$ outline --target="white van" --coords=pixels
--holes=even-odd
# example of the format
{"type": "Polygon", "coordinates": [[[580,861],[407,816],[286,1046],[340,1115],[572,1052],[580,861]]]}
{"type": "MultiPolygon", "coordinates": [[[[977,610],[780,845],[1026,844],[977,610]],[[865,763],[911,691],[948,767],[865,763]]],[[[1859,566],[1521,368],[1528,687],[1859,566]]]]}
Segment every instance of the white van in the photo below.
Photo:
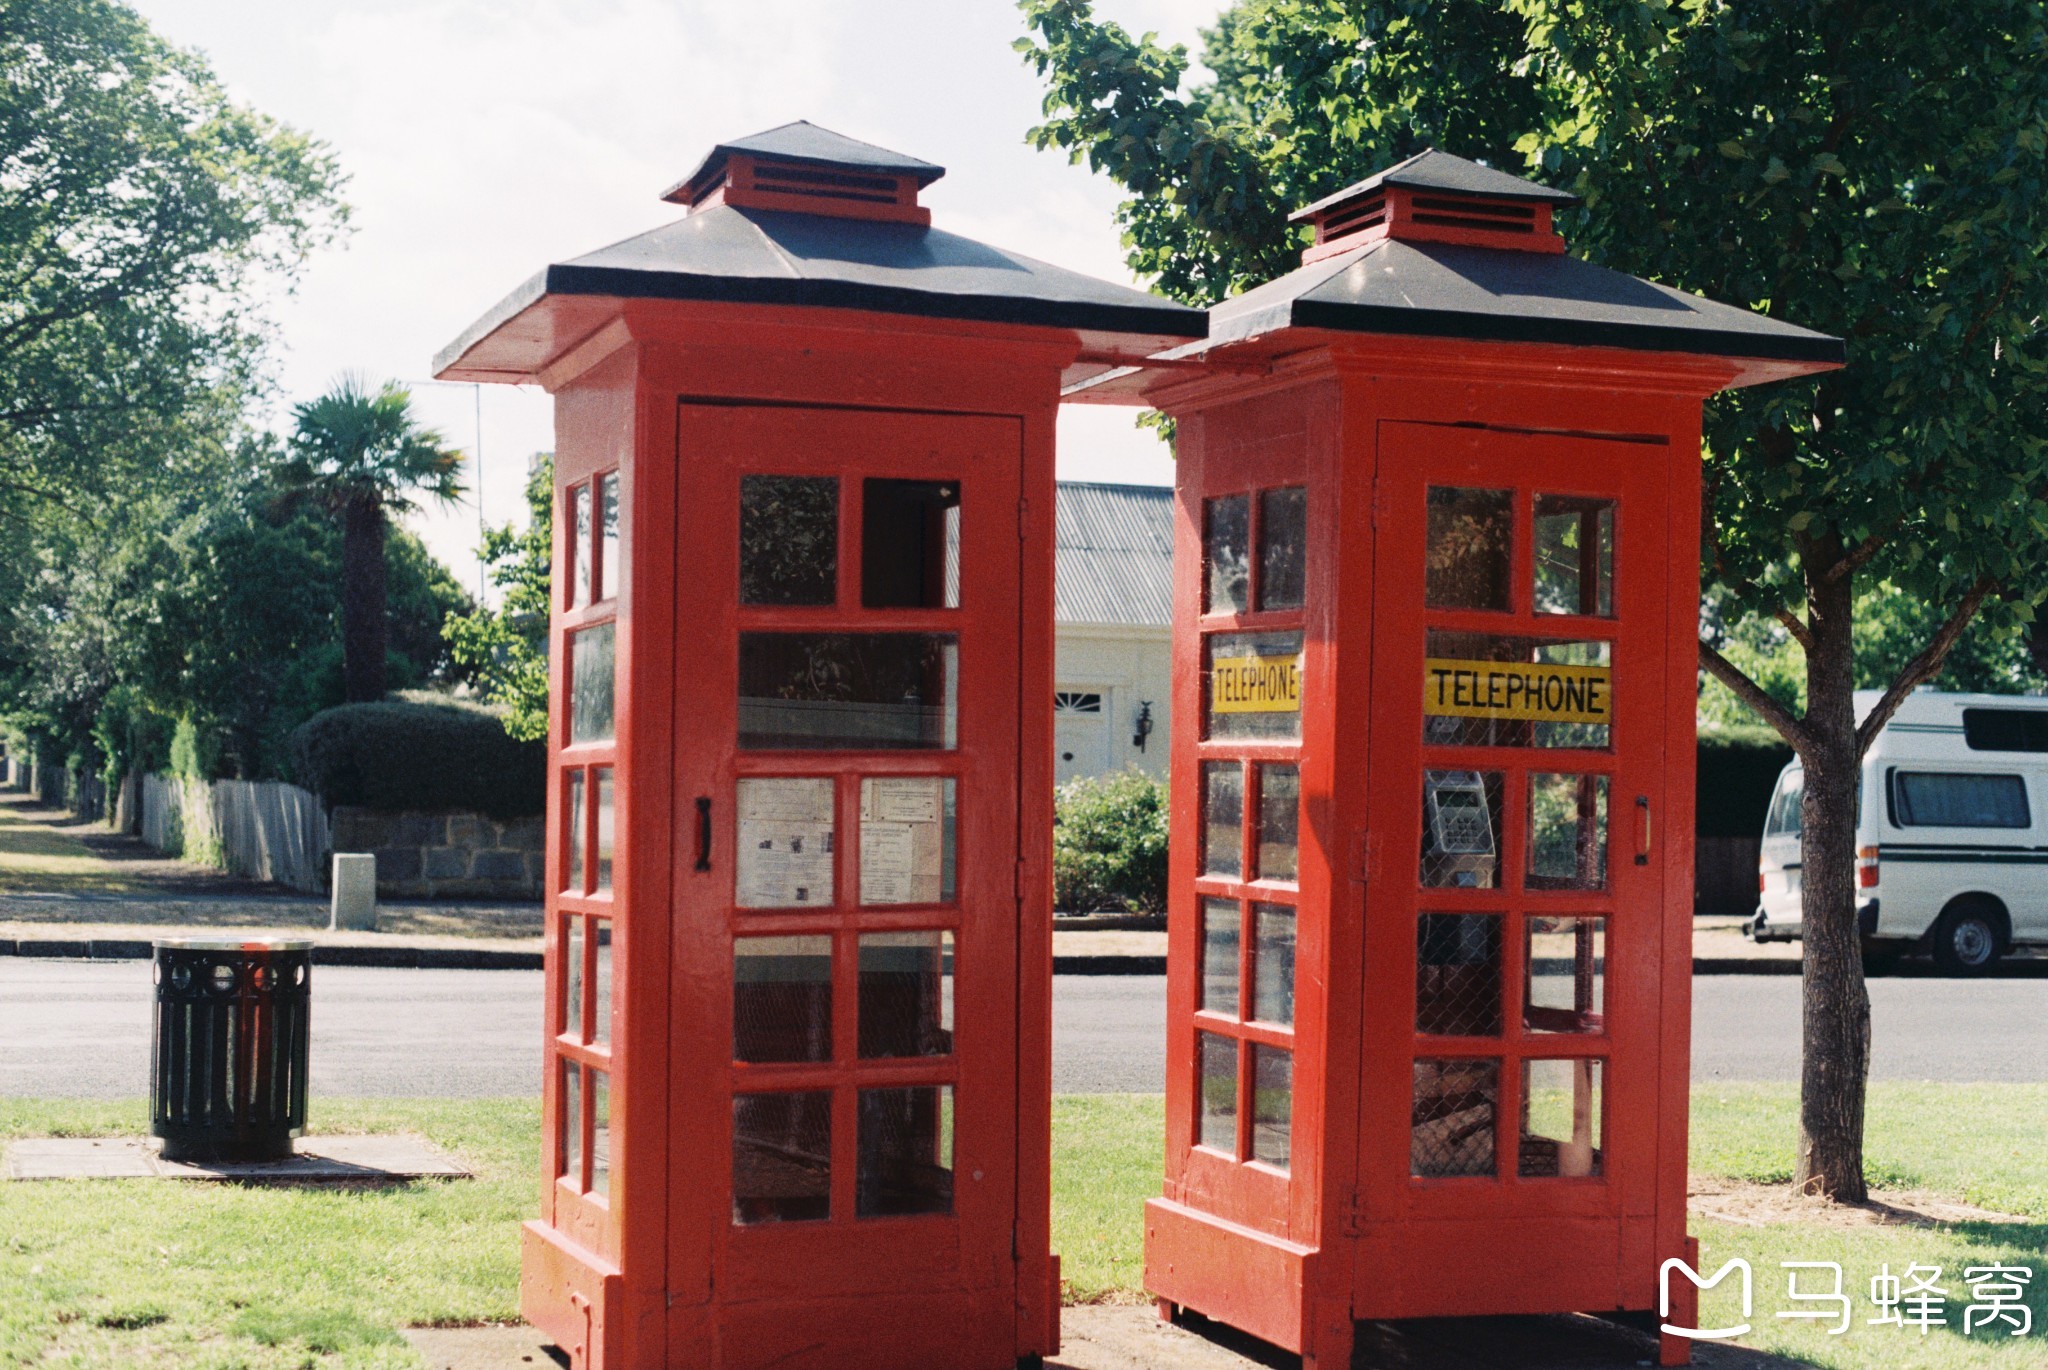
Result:
{"type": "MultiPolygon", "coordinates": [[[[1866,753],[1859,778],[1856,887],[1859,929],[1874,964],[1903,953],[1926,953],[1948,974],[1981,975],[2016,946],[2048,944],[2048,698],[1940,693],[1922,689],[1909,696],[1866,753]]],[[[1760,903],[1748,931],[1758,941],[1797,939],[1801,932],[1800,763],[1795,760],[1782,771],[1766,817],[1760,864],[1760,903]]],[[[1859,719],[1875,706],[1880,693],[1860,690],[1854,697],[1859,719]]]]}

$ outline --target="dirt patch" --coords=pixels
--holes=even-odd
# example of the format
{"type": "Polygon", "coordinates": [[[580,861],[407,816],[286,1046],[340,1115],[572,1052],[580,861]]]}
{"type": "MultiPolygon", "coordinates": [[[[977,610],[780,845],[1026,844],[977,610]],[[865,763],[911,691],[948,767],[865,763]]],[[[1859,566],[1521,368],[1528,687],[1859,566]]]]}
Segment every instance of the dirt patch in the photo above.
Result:
{"type": "Polygon", "coordinates": [[[1917,1190],[1885,1190],[1863,1204],[1847,1204],[1801,1195],[1789,1185],[1768,1185],[1729,1179],[1694,1176],[1689,1183],[1688,1209],[1700,1216],[1744,1226],[1799,1225],[1843,1229],[1883,1226],[1931,1227],[1961,1223],[2028,1224],[2034,1219],[1977,1207],[1931,1191],[1917,1190]]]}

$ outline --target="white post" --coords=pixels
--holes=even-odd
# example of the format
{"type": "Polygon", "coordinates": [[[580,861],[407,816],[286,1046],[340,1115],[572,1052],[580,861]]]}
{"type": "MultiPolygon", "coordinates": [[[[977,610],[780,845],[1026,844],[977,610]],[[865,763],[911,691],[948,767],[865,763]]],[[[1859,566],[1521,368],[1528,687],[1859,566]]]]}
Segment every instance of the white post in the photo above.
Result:
{"type": "Polygon", "coordinates": [[[333,856],[330,930],[375,930],[377,921],[376,858],[374,853],[337,853],[333,856]]]}

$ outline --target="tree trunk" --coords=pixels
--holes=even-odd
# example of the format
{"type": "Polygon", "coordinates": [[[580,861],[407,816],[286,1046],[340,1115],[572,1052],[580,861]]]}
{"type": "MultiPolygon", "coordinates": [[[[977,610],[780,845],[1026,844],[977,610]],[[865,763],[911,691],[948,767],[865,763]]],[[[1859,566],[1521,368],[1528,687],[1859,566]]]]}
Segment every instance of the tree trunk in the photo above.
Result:
{"type": "Polygon", "coordinates": [[[385,694],[385,654],[387,635],[387,606],[385,554],[385,514],[380,502],[365,500],[352,502],[344,510],[342,555],[343,595],[344,694],[348,702],[375,702],[385,694]]]}
{"type": "Polygon", "coordinates": [[[1794,1181],[1802,1191],[1852,1203],[1864,1200],[1863,1133],[1870,1036],[1870,1014],[1855,907],[1856,816],[1860,760],[1854,707],[1850,576],[1829,583],[1809,573],[1808,709],[1801,822],[1803,949],[1803,1045],[1799,1153],[1794,1181]]]}

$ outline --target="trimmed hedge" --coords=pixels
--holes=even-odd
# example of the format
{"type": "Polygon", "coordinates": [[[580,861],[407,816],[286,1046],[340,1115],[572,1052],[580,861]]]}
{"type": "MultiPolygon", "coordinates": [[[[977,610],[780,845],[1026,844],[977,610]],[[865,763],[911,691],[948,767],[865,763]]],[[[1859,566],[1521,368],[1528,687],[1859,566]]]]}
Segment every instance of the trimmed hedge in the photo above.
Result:
{"type": "Polygon", "coordinates": [[[544,743],[512,740],[497,716],[482,708],[455,701],[390,700],[339,706],[315,715],[291,733],[290,746],[295,782],[319,795],[327,807],[354,806],[383,811],[476,812],[501,820],[540,815],[545,808],[546,752],[544,743]]]}
{"type": "Polygon", "coordinates": [[[1697,739],[1696,832],[1699,837],[1759,837],[1778,775],[1794,754],[1772,728],[1758,726],[1702,730],[1697,739]]]}
{"type": "Polygon", "coordinates": [[[1072,913],[1115,911],[1145,914],[1165,913],[1167,890],[1167,787],[1135,769],[1099,778],[1078,778],[1060,786],[1055,793],[1053,843],[1054,907],[1072,913]]]}

